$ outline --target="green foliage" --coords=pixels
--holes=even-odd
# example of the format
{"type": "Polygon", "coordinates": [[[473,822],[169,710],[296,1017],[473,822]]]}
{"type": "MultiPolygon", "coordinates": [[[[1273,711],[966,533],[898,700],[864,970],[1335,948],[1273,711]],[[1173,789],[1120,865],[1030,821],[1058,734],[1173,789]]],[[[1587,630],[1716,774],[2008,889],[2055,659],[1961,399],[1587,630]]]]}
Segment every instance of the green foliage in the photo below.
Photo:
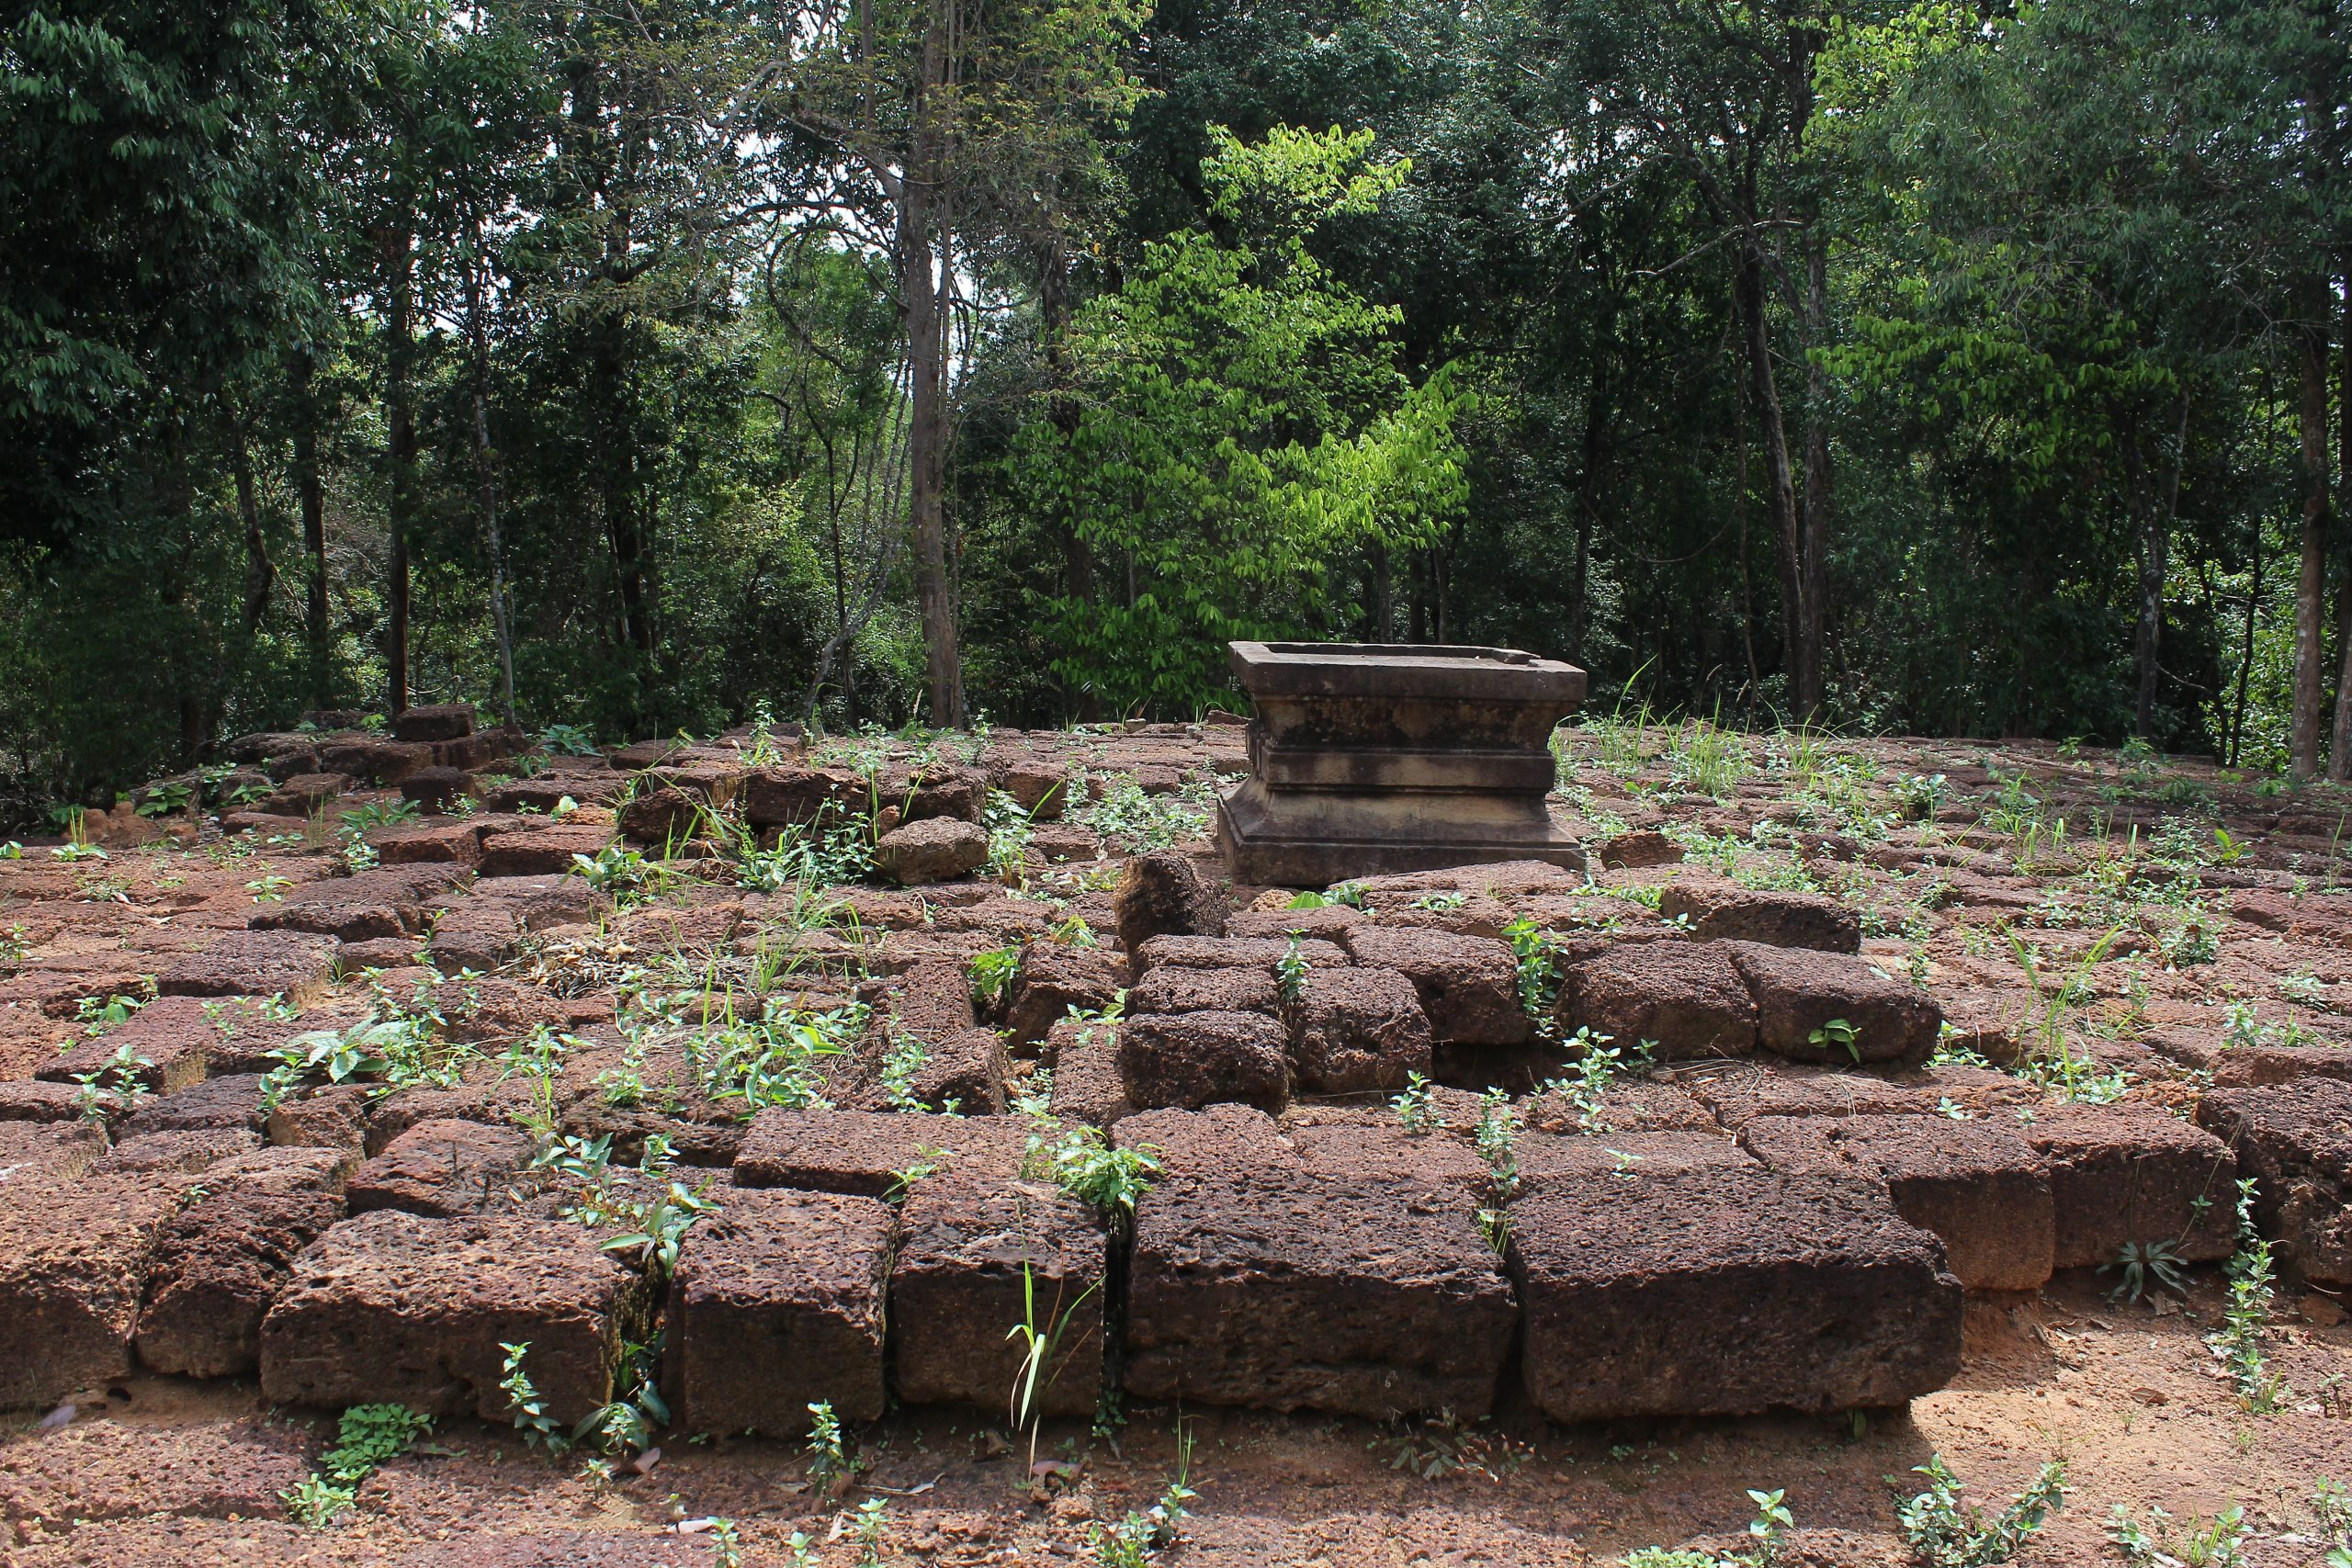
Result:
{"type": "Polygon", "coordinates": [[[1019,1107],[1029,1122],[1023,1170],[1034,1179],[1052,1180],[1065,1191],[1093,1207],[1107,1222],[1124,1228],[1133,1224],[1136,1203],[1162,1169],[1161,1152],[1151,1145],[1112,1146],[1100,1129],[1085,1122],[1066,1122],[1051,1115],[1043,1103],[1028,1100],[1019,1107]]]}
{"type": "Polygon", "coordinates": [[[828,1400],[808,1404],[811,1421],[810,1436],[805,1449],[808,1456],[808,1475],[811,1487],[820,1497],[833,1495],[862,1469],[834,1408],[828,1400]]]}
{"type": "Polygon", "coordinates": [[[1928,1478],[1927,1489],[1896,1506],[1898,1529],[1924,1568],[1987,1568],[2008,1562],[2052,1513],[2064,1506],[2064,1464],[2056,1461],[2044,1465],[2020,1495],[1989,1518],[1979,1506],[1964,1501],[1957,1479],[1938,1454],[1914,1472],[1928,1478]]]}
{"type": "Polygon", "coordinates": [[[1302,998],[1310,965],[1303,953],[1299,937],[1294,933],[1288,939],[1283,952],[1275,964],[1279,996],[1285,1004],[1296,1005],[1302,998]]]}
{"type": "Polygon", "coordinates": [[[2227,1266],[2229,1291],[2222,1325],[2207,1339],[2227,1371],[2241,1407],[2251,1414],[2267,1414],[2280,1409],[2289,1392],[2282,1377],[2269,1367],[2262,1348],[2269,1327],[2275,1292],[2271,1243],[2260,1234],[2254,1211],[2258,1184],[2254,1178],[2238,1180],[2235,1209],[2240,1246],[2227,1266]]]}
{"type": "Polygon", "coordinates": [[[380,1404],[348,1406],[341,1417],[337,1441],[322,1455],[318,1470],[294,1487],[279,1493],[295,1522],[320,1528],[334,1524],[353,1508],[358,1488],[379,1468],[405,1451],[413,1441],[430,1428],[429,1417],[400,1404],[380,1404]]]}
{"type": "Polygon", "coordinates": [[[1444,1125],[1442,1117],[1432,1103],[1432,1087],[1427,1077],[1418,1072],[1408,1070],[1407,1087],[1390,1101],[1400,1125],[1408,1133],[1416,1135],[1441,1129],[1444,1125]]]}
{"type": "Polygon", "coordinates": [[[2135,1304],[2159,1289],[2186,1296],[2188,1285],[2184,1263],[2172,1242],[2125,1242],[2115,1264],[2102,1266],[2100,1270],[2120,1269],[2120,1280],[2109,1299],[2135,1304]]]}
{"type": "Polygon", "coordinates": [[[977,953],[967,964],[975,1000],[984,1006],[993,1006],[999,1001],[1019,970],[1023,954],[1020,946],[1013,944],[977,953]]]}
{"type": "Polygon", "coordinates": [[[2137,1523],[2125,1505],[2114,1505],[2107,1529],[2108,1538],[2131,1568],[2244,1568],[2244,1546],[2249,1533],[2241,1506],[2233,1506],[2209,1520],[2198,1516],[2175,1527],[2173,1516],[2160,1506],[2150,1506],[2146,1526],[2137,1523]]]}
{"type": "Polygon", "coordinates": [[[1181,1545],[1188,1505],[1198,1495],[1189,1484],[1194,1438],[1179,1424],[1177,1470],[1153,1504],[1143,1510],[1131,1510],[1116,1521],[1091,1523],[1088,1536],[1096,1568],[1148,1568],[1158,1554],[1181,1545]]]}
{"type": "Polygon", "coordinates": [[[1443,369],[1413,385],[1397,364],[1398,308],[1371,303],[1318,259],[1310,244],[1328,225],[1374,214],[1403,187],[1408,164],[1372,159],[1373,132],[1324,134],[1276,125],[1253,143],[1215,125],[1201,169],[1211,224],[1147,243],[1117,291],[1088,302],[1073,323],[1069,347],[1079,389],[1074,426],[1050,400],[1018,432],[1011,463],[1024,504],[1059,518],[1098,555],[1128,562],[1130,592],[1049,601],[1056,670],[1069,685],[1112,705],[1190,713],[1220,700],[1229,688],[1221,646],[1227,638],[1299,636],[1314,617],[1338,609],[1328,575],[1334,561],[1366,545],[1400,549],[1430,542],[1464,502],[1463,456],[1453,424],[1470,400],[1443,369]]]}
{"type": "Polygon", "coordinates": [[[517,1343],[500,1342],[503,1357],[501,1390],[507,1394],[514,1427],[523,1433],[529,1446],[545,1448],[551,1452],[561,1452],[571,1445],[559,1422],[547,1413],[546,1401],[524,1367],[530,1343],[526,1341],[517,1343]]]}

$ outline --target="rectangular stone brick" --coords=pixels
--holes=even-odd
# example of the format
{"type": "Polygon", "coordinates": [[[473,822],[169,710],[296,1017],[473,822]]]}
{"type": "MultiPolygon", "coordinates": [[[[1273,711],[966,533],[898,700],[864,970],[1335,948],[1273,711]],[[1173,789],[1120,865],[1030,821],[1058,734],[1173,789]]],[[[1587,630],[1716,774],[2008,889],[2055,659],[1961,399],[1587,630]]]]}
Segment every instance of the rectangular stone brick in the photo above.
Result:
{"type": "Polygon", "coordinates": [[[188,1183],[179,1176],[85,1174],[6,1189],[0,1209],[0,1409],[46,1408],[77,1391],[130,1372],[132,1337],[159,1231],[188,1183]]]}
{"type": "Polygon", "coordinates": [[[2191,1123],[2148,1105],[2083,1105],[2041,1107],[2016,1132],[2041,1155],[2051,1172],[2055,1221],[2054,1266],[2063,1269],[2114,1265],[2127,1243],[2165,1243],[2185,1261],[2209,1261],[2228,1258],[2236,1248],[2233,1202],[2238,1161],[2223,1143],[2191,1123]]]}
{"type": "Polygon", "coordinates": [[[1125,1387],[1136,1396],[1288,1411],[1317,1409],[1378,1418],[1445,1410],[1472,1420],[1489,1412],[1518,1315],[1511,1292],[1475,1220],[1475,1203],[1460,1190],[1407,1181],[1374,1187],[1351,1179],[1316,1176],[1275,1157],[1232,1165],[1217,1175],[1168,1177],[1140,1202],[1128,1279],[1125,1387]]]}
{"type": "Polygon", "coordinates": [[[2050,1174],[2038,1153],[2015,1133],[1996,1125],[1940,1116],[1872,1115],[1842,1118],[1765,1117],[1747,1122],[1738,1134],[1745,1146],[1770,1168],[1784,1173],[1811,1171],[1884,1181],[1903,1219],[1941,1239],[1948,1267],[1971,1290],[2035,1290],[2047,1280],[2052,1269],[2054,1223],[2050,1174]]]}
{"type": "Polygon", "coordinates": [[[668,1359],[683,1421],[702,1431],[795,1436],[808,1429],[810,1403],[829,1402],[844,1421],[876,1420],[888,1406],[884,1366],[886,1291],[896,1223],[890,1207],[875,1198],[791,1190],[732,1188],[720,1192],[721,1211],[694,1225],[683,1244],[668,1297],[673,1339],[668,1359]]]}
{"type": "Polygon", "coordinates": [[[1853,1180],[1747,1170],[1709,1169],[1639,1179],[1636,1201],[1611,1175],[1550,1185],[1511,1209],[1512,1254],[1525,1314],[1524,1374],[1534,1404],[1561,1422],[1637,1416],[1746,1415],[1778,1409],[1820,1411],[1897,1405],[1945,1384],[1960,1369],[1963,1294],[1935,1238],[1901,1219],[1883,1187],[1853,1180]]]}
{"type": "Polygon", "coordinates": [[[155,1371],[198,1377],[243,1376],[258,1369],[262,1320],[304,1250],[345,1213],[341,1192],[347,1164],[342,1154],[325,1149],[285,1148],[257,1151],[225,1161],[205,1171],[200,1197],[177,1208],[163,1227],[135,1343],[140,1360],[155,1371]]]}
{"type": "Polygon", "coordinates": [[[1009,1177],[1018,1172],[1026,1151],[1027,1129],[1013,1119],[959,1117],[926,1113],[770,1109],[760,1111],[746,1134],[734,1165],[735,1181],[744,1187],[786,1187],[871,1196],[889,1194],[898,1184],[899,1174],[926,1163],[946,1169],[1009,1177]]]}
{"type": "Polygon", "coordinates": [[[2234,1151],[2242,1172],[2258,1181],[2256,1213],[2266,1235],[2276,1242],[2281,1264],[2324,1286],[2352,1286],[2352,1082],[2308,1077],[2282,1086],[2212,1089],[2199,1103],[2199,1122],[2225,1140],[2234,1151]]]}
{"type": "Polygon", "coordinates": [[[526,875],[561,875],[572,870],[574,853],[594,857],[611,840],[613,829],[609,826],[524,818],[492,827],[485,832],[478,872],[484,878],[526,875]]]}
{"type": "Polygon", "coordinates": [[[386,1210],[347,1220],[327,1231],[304,1255],[262,1325],[260,1379],[266,1398],[313,1406],[394,1401],[438,1417],[471,1414],[503,1427],[512,1419],[508,1396],[501,1390],[504,1341],[530,1344],[525,1366],[555,1419],[569,1426],[612,1399],[623,1339],[642,1341],[651,1305],[645,1274],[599,1248],[597,1232],[568,1222],[507,1215],[435,1219],[386,1210]]]}
{"type": "Polygon", "coordinates": [[[323,992],[332,979],[336,944],[333,938],[299,931],[246,931],[227,933],[205,948],[174,962],[157,977],[161,994],[195,997],[279,996],[295,1007],[307,1005],[323,992]]]}
{"type": "Polygon", "coordinates": [[[400,1134],[379,1153],[365,1161],[349,1179],[346,1201],[354,1214],[391,1208],[425,1216],[446,1217],[484,1212],[498,1206],[531,1154],[531,1140],[518,1130],[471,1121],[452,1119],[423,1122],[400,1134]]]}
{"type": "Polygon", "coordinates": [[[1007,1336],[1020,1324],[1059,1337],[1040,1377],[1035,1408],[1051,1416],[1091,1415],[1100,1401],[1109,1240],[1094,1213],[1048,1182],[994,1179],[979,1174],[951,1171],[916,1184],[901,1208],[899,1244],[890,1282],[897,1393],[908,1404],[962,1404],[994,1414],[1003,1412],[1023,1369],[1026,1345],[1007,1336]]]}

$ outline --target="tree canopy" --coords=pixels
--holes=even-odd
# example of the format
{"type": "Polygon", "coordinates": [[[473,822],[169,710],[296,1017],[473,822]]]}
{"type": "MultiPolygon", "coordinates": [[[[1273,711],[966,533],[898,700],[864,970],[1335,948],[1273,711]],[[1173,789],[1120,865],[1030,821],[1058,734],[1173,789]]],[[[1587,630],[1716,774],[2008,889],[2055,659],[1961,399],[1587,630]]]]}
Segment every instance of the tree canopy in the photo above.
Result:
{"type": "Polygon", "coordinates": [[[123,789],[307,710],[458,699],[613,739],[789,716],[837,727],[1182,716],[1233,704],[1221,643],[1238,636],[1498,642],[1586,663],[1600,701],[1869,729],[2124,738],[2302,775],[2352,773],[2351,18],[2341,0],[1687,4],[1687,0],[362,0],[182,6],[29,0],[0,13],[0,746],[10,816],[123,789]]]}

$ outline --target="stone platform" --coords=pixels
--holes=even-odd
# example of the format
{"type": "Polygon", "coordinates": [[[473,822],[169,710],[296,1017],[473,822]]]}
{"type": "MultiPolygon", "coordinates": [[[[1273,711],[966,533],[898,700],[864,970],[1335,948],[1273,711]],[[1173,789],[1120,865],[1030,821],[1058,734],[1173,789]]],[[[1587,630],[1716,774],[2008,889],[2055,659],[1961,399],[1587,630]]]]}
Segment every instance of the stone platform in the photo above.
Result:
{"type": "Polygon", "coordinates": [[[1250,779],[1221,804],[1219,842],[1237,882],[1319,887],[1351,877],[1513,860],[1538,860],[1582,870],[1584,848],[1553,823],[1544,801],[1555,780],[1550,734],[1584,697],[1586,674],[1573,666],[1510,649],[1445,645],[1363,645],[1233,642],[1231,666],[1256,710],[1250,729],[1250,779]]]}

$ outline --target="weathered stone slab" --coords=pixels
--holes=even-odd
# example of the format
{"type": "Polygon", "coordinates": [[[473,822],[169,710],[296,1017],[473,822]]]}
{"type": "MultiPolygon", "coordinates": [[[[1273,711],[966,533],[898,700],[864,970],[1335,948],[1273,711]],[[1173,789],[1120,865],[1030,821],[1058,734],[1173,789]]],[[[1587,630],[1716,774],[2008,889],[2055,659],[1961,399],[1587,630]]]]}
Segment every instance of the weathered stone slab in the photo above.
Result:
{"type": "Polygon", "coordinates": [[[1580,1028],[1611,1038],[1623,1051],[1650,1042],[1658,1059],[1674,1060],[1749,1055],[1757,1039],[1756,1007],[1744,980],[1721,944],[1675,942],[1619,943],[1569,972],[1559,1000],[1562,1021],[1569,1032],[1580,1028]]]}
{"type": "Polygon", "coordinates": [[[1017,1173],[1026,1151],[1026,1129],[1007,1119],[960,1117],[923,1113],[771,1109],[761,1111],[746,1133],[734,1166],[736,1183],[747,1188],[785,1187],[869,1196],[888,1195],[899,1187],[900,1175],[922,1165],[1008,1176],[1017,1173]]]}
{"type": "Polygon", "coordinates": [[[1746,1122],[1739,1136],[1746,1147],[1770,1168],[1787,1174],[1849,1175],[1885,1183],[1903,1219],[1941,1239],[1948,1266],[1968,1290],[2039,1290],[2052,1271],[2054,1224],[2051,1179],[2040,1155],[2016,1133],[1995,1125],[1939,1116],[1884,1115],[1840,1118],[1766,1116],[1746,1122]]]}
{"type": "Polygon", "coordinates": [[[1685,919],[1701,942],[1742,941],[1774,946],[1852,953],[1860,951],[1860,919],[1856,912],[1826,895],[1745,887],[1722,876],[1684,874],[1662,889],[1659,914],[1668,920],[1685,919]]]}
{"type": "Polygon", "coordinates": [[[1033,1410],[1046,1415],[1091,1415],[1101,1394],[1108,1258],[1108,1237],[1091,1211],[1047,1182],[993,1179],[982,1174],[953,1171],[918,1182],[902,1207],[898,1251],[890,1280],[897,1393],[908,1404],[962,1404],[995,1414],[1005,1410],[1027,1353],[1026,1343],[1007,1334],[1017,1324],[1055,1337],[1055,1351],[1041,1371],[1033,1410]]]}
{"type": "Polygon", "coordinates": [[[260,1370],[265,1396],[289,1403],[334,1406],[393,1400],[436,1417],[471,1413],[503,1426],[512,1415],[502,1381],[505,1342],[530,1345],[526,1367],[556,1421],[572,1424],[611,1399],[623,1338],[641,1339],[650,1305],[644,1273],[600,1249],[596,1232],[567,1222],[507,1215],[434,1220],[387,1209],[334,1225],[303,1257],[261,1326],[260,1370]]]}
{"type": "Polygon", "coordinates": [[[876,1198],[782,1189],[727,1190],[720,1212],[698,1222],[683,1243],[668,1301],[675,1337],[668,1357],[684,1423],[721,1435],[752,1430],[786,1437],[808,1430],[809,1404],[828,1401],[844,1421],[876,1420],[887,1409],[884,1360],[886,1292],[895,1226],[892,1210],[876,1198]]]}
{"type": "Polygon", "coordinates": [[[1426,930],[1385,930],[1374,924],[1350,928],[1341,938],[1348,952],[1361,964],[1400,971],[1413,983],[1438,1041],[1508,1047],[1529,1040],[1532,1026],[1517,992],[1517,962],[1510,948],[1502,942],[1426,930]]]}
{"type": "Polygon", "coordinates": [[[225,934],[202,950],[175,961],[157,976],[162,995],[203,997],[279,996],[297,1008],[316,999],[332,979],[336,944],[333,938],[300,932],[248,931],[225,934]]]}
{"type": "Polygon", "coordinates": [[[2235,1250],[2233,1207],[2237,1163],[2229,1147],[2200,1128],[2151,1106],[2080,1104],[2041,1107],[2016,1131],[2042,1156],[2051,1171],[2055,1220],[2054,1266],[2063,1269],[2114,1265],[2127,1244],[2165,1244],[2186,1262],[2225,1258],[2235,1250]]]}
{"type": "Polygon", "coordinates": [[[1234,1011],[1203,1011],[1179,1014],[1148,1014],[1125,1020],[1117,1034],[1117,1060],[1129,1097],[1136,1105],[1196,1107],[1221,1101],[1237,1101],[1278,1111],[1288,1099],[1291,1079],[1287,1036],[1281,1021],[1263,1014],[1234,1011]]]}
{"type": "Polygon", "coordinates": [[[1290,1411],[1311,1408],[1377,1418],[1444,1410],[1469,1420],[1490,1410],[1518,1316],[1510,1288],[1475,1221],[1474,1201],[1456,1188],[1408,1182],[1373,1186],[1351,1178],[1312,1175],[1291,1158],[1256,1157],[1209,1175],[1172,1175],[1142,1199],[1128,1277],[1125,1387],[1136,1396],[1290,1411]]]}
{"type": "Polygon", "coordinates": [[[261,1322],[302,1252],[344,1213],[342,1192],[346,1157],[332,1150],[287,1148],[257,1151],[224,1161],[205,1172],[200,1196],[178,1208],[164,1224],[135,1342],[140,1360],[156,1371],[198,1377],[247,1376],[259,1367],[261,1322]]]}
{"type": "Polygon", "coordinates": [[[1514,1265],[1525,1310],[1524,1365],[1529,1394],[1547,1416],[1561,1422],[1634,1416],[1747,1415],[1779,1408],[1813,1411],[1893,1406],[1944,1385],[1960,1370],[1963,1295],[1934,1237],[1902,1220],[1882,1186],[1860,1181],[1711,1168],[1624,1182],[1611,1175],[1548,1185],[1511,1209],[1514,1265]]]}
{"type": "Polygon", "coordinates": [[[2352,1083],[2328,1078],[2305,1078],[2290,1084],[2259,1088],[2214,1089],[2199,1101],[2198,1122],[2222,1138],[2235,1152],[2242,1173],[2257,1180],[2257,1213],[2265,1233],[2276,1242],[2280,1264],[2322,1285],[2352,1286],[2352,1083]]]}
{"type": "Polygon", "coordinates": [[[434,1218],[484,1212],[495,1207],[531,1155],[531,1140],[518,1130],[469,1120],[448,1119],[422,1122],[402,1132],[351,1175],[347,1191],[348,1205],[354,1214],[390,1208],[434,1218]]]}

